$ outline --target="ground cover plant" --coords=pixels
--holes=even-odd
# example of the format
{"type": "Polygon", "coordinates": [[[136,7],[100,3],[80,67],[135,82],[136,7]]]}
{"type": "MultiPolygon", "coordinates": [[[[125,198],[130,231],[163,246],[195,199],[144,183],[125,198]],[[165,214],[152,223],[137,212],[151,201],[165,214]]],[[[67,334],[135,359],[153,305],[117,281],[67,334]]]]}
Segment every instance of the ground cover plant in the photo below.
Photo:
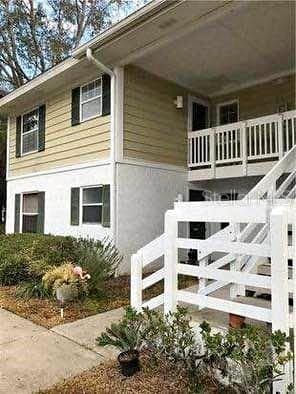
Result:
{"type": "Polygon", "coordinates": [[[193,328],[186,308],[178,308],[177,312],[163,316],[161,312],[145,309],[142,313],[138,313],[128,308],[122,322],[112,324],[97,340],[98,344],[102,346],[112,345],[121,350],[130,348],[139,350],[143,349],[150,354],[150,360],[157,365],[170,363],[179,374],[186,374],[188,383],[188,390],[193,393],[215,392],[266,394],[270,393],[271,387],[274,380],[281,379],[285,364],[292,358],[292,354],[287,351],[287,343],[289,339],[284,333],[278,331],[271,333],[265,328],[254,326],[247,326],[242,329],[235,329],[231,328],[225,333],[213,332],[209,324],[205,322],[193,328]]]}
{"type": "MultiPolygon", "coordinates": [[[[88,316],[129,305],[130,295],[130,280],[129,276],[114,277],[114,272],[121,258],[117,250],[111,244],[107,243],[102,248],[101,243],[90,240],[77,240],[71,237],[67,237],[33,234],[15,234],[11,235],[0,235],[0,307],[4,308],[45,327],[49,328],[62,323],[71,322],[88,316]],[[66,303],[64,307],[64,318],[60,317],[60,306],[53,294],[51,286],[46,287],[42,279],[46,273],[65,264],[71,264],[80,267],[92,277],[87,282],[87,291],[80,293],[81,297],[74,301],[66,303]]],[[[163,282],[159,283],[144,291],[144,299],[153,297],[163,292],[163,282]]],[[[179,288],[189,287],[197,282],[191,278],[180,276],[179,281],[179,288]]]]}

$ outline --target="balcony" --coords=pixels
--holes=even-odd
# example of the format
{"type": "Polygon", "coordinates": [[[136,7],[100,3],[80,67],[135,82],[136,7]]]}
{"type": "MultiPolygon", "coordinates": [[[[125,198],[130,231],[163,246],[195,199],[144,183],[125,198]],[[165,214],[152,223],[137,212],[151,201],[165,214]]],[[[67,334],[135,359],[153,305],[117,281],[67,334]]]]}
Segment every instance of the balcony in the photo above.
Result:
{"type": "Polygon", "coordinates": [[[190,132],[188,135],[188,155],[189,181],[232,177],[264,175],[274,164],[279,159],[296,144],[296,110],[285,112],[225,125],[197,131],[190,132]]]}

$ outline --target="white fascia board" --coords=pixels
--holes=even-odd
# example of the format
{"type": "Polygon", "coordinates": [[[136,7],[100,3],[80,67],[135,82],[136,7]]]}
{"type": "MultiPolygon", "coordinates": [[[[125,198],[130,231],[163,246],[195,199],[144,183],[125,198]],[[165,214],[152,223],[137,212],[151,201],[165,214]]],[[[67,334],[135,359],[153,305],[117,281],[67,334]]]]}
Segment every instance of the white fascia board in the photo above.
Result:
{"type": "Polygon", "coordinates": [[[76,58],[79,58],[85,54],[87,48],[95,49],[106,42],[112,40],[116,36],[123,33],[132,28],[136,24],[138,24],[147,19],[150,15],[154,13],[160,9],[169,7],[176,3],[185,1],[183,0],[173,0],[169,1],[165,0],[153,0],[146,5],[114,25],[101,34],[95,37],[91,40],[79,47],[73,51],[72,56],[76,58]]]}
{"type": "Polygon", "coordinates": [[[23,95],[59,74],[69,69],[81,61],[73,58],[68,58],[62,62],[30,81],[3,97],[0,101],[0,112],[2,107],[9,103],[13,101],[17,98],[23,95]]]}

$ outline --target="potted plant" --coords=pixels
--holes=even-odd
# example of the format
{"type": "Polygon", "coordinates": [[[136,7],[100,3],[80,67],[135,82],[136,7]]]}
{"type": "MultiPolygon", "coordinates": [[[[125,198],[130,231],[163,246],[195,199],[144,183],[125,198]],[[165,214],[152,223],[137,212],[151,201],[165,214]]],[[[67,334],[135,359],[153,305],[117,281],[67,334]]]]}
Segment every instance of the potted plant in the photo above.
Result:
{"type": "Polygon", "coordinates": [[[53,267],[45,273],[42,279],[42,282],[45,288],[50,291],[56,296],[57,300],[62,303],[73,300],[79,297],[79,296],[87,293],[87,281],[90,277],[89,275],[82,271],[81,267],[74,267],[71,263],[67,263],[67,262],[58,267],[53,267]]]}
{"type": "Polygon", "coordinates": [[[107,328],[105,333],[103,333],[96,340],[99,346],[115,346],[120,352],[118,356],[118,360],[122,374],[127,377],[134,375],[140,368],[139,354],[144,342],[142,334],[142,326],[143,322],[142,315],[136,313],[132,308],[127,308],[125,316],[119,323],[112,323],[110,328],[107,328]]]}

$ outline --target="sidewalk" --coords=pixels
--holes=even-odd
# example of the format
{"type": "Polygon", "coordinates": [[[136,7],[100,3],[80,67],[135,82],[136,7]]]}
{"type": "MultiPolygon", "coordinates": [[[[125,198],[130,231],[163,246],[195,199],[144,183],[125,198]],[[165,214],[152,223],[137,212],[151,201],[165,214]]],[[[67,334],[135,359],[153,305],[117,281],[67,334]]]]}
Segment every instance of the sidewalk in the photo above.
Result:
{"type": "Polygon", "coordinates": [[[72,323],[58,326],[50,330],[46,329],[1,308],[0,310],[0,393],[28,394],[50,386],[64,379],[77,374],[94,366],[108,358],[112,357],[115,353],[95,346],[95,339],[110,322],[121,318],[122,310],[111,311],[72,323]]]}

